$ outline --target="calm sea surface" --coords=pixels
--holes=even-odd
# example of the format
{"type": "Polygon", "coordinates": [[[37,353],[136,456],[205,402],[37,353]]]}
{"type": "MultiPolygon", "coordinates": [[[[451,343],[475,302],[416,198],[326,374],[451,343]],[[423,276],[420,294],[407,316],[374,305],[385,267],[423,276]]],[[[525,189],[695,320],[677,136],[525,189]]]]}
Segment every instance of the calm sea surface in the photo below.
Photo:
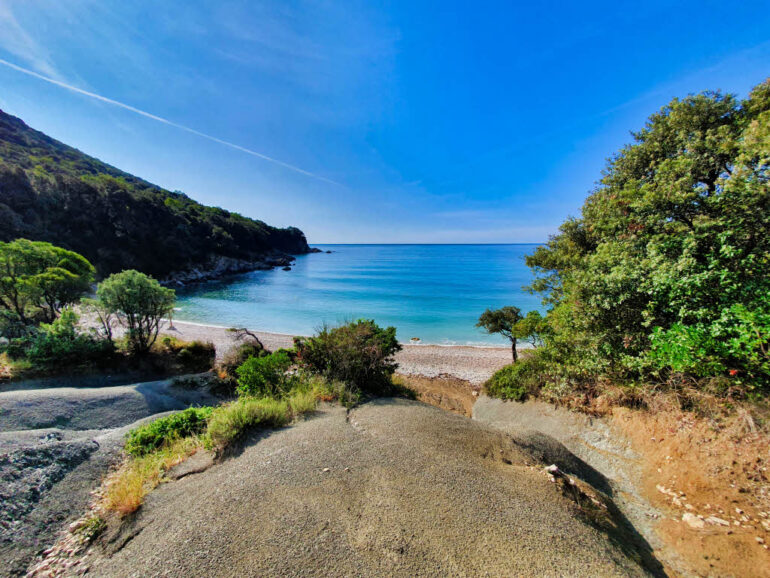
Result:
{"type": "Polygon", "coordinates": [[[292,270],[257,271],[222,281],[210,282],[179,291],[177,319],[221,326],[243,326],[269,332],[309,335],[324,323],[333,324],[362,317],[375,319],[380,325],[395,325],[400,342],[419,336],[424,343],[497,345],[505,343],[500,337],[487,335],[473,325],[485,308],[515,305],[523,310],[542,309],[539,298],[522,290],[533,278],[523,260],[537,245],[512,245],[317,245],[320,249],[334,252],[299,256],[292,270]]]}

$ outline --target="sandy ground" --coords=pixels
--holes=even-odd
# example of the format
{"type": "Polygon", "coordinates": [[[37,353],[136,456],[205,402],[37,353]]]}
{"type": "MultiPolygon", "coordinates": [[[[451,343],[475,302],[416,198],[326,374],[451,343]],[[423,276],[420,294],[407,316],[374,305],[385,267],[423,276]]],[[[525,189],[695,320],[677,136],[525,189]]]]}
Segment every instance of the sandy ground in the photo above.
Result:
{"type": "Polygon", "coordinates": [[[575,505],[543,471],[543,463],[499,431],[430,406],[405,400],[381,399],[350,410],[335,406],[324,407],[314,416],[291,427],[255,436],[235,455],[205,471],[159,487],[148,498],[135,519],[125,523],[115,535],[105,535],[102,554],[93,549],[86,562],[95,576],[393,576],[634,576],[646,573],[615,540],[586,523],[575,505]]]}
{"type": "MultiPolygon", "coordinates": [[[[467,381],[474,385],[483,384],[497,369],[511,363],[511,352],[509,348],[499,347],[447,346],[405,344],[396,357],[399,367],[398,372],[407,375],[420,375],[428,377],[436,377],[446,375],[467,381]]],[[[216,347],[218,356],[222,355],[234,345],[234,336],[224,328],[176,321],[173,323],[174,329],[164,328],[162,332],[186,340],[199,340],[212,342],[216,347]]],[[[292,335],[256,332],[265,347],[272,350],[284,347],[292,347],[292,335]]]]}

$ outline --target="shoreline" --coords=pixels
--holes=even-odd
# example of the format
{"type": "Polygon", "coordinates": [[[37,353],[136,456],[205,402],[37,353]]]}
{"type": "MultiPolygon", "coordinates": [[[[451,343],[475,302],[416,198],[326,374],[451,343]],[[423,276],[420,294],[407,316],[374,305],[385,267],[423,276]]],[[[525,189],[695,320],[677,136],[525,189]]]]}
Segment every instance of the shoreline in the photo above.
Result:
{"type": "MultiPolygon", "coordinates": [[[[403,341],[398,342],[403,346],[419,346],[442,347],[454,348],[456,347],[467,348],[490,349],[498,349],[510,352],[510,347],[503,345],[490,345],[466,343],[433,343],[421,340],[419,342],[403,341]]],[[[233,326],[220,325],[180,319],[174,323],[201,327],[226,330],[232,328],[233,326]]],[[[276,331],[259,330],[247,328],[256,334],[261,334],[287,338],[300,337],[310,337],[310,335],[285,333],[276,331]]],[[[517,346],[517,351],[523,351],[531,348],[528,343],[523,346],[517,346]]],[[[165,318],[164,322],[169,322],[165,318]]]]}
{"type": "MultiPolygon", "coordinates": [[[[481,385],[496,371],[502,367],[511,363],[511,351],[509,347],[466,345],[451,345],[402,343],[403,349],[394,356],[399,366],[397,373],[404,375],[416,375],[430,378],[449,376],[466,381],[474,385],[481,385]]],[[[195,340],[212,342],[216,346],[218,360],[236,344],[236,337],[227,331],[228,327],[184,321],[173,321],[173,329],[166,324],[160,331],[160,335],[167,335],[190,341],[195,340]]],[[[253,331],[269,350],[293,347],[293,335],[254,330],[253,331]]]]}

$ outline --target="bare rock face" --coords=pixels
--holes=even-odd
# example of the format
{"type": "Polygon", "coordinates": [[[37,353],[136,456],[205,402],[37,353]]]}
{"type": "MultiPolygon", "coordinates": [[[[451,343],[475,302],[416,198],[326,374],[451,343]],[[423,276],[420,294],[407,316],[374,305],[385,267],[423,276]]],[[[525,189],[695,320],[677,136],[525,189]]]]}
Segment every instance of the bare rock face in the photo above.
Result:
{"type": "Polygon", "coordinates": [[[179,286],[222,278],[227,276],[259,270],[268,270],[278,267],[288,267],[296,260],[293,256],[281,254],[271,254],[256,260],[246,260],[220,256],[211,259],[206,266],[175,273],[164,279],[162,284],[179,286]]]}
{"type": "Polygon", "coordinates": [[[304,421],[279,431],[255,433],[231,457],[202,471],[163,485],[152,492],[134,519],[115,530],[107,531],[90,552],[91,572],[99,576],[150,575],[189,576],[240,575],[395,576],[434,575],[505,575],[646,576],[639,552],[616,535],[600,531],[601,522],[592,519],[558,484],[550,483],[541,460],[500,431],[421,403],[383,398],[349,411],[337,406],[326,406],[304,421]]]}
{"type": "MultiPolygon", "coordinates": [[[[90,493],[98,487],[109,468],[119,459],[125,433],[131,428],[166,412],[194,405],[214,404],[218,401],[205,390],[175,387],[172,379],[131,385],[92,388],[74,387],[45,387],[0,391],[0,558],[3,562],[1,575],[23,576],[37,555],[52,546],[58,534],[84,513],[93,497],[90,493]]],[[[191,468],[197,464],[194,460],[186,467],[191,468]]]]}

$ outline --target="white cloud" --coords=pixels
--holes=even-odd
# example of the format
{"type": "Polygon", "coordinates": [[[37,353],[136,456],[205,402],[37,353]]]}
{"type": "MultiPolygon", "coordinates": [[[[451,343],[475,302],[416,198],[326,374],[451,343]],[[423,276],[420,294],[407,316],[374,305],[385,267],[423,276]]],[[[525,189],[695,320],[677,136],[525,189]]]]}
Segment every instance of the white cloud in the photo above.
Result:
{"type": "Polygon", "coordinates": [[[24,29],[18,21],[9,2],[0,2],[0,47],[9,53],[23,60],[37,71],[52,78],[62,80],[61,76],[56,69],[49,53],[35,41],[33,37],[24,29]]]}
{"type": "Polygon", "coordinates": [[[47,77],[32,70],[17,65],[0,58],[0,64],[27,75],[82,95],[87,96],[101,102],[119,107],[144,117],[181,130],[261,159],[312,178],[332,184],[341,186],[340,183],[255,151],[196,130],[121,102],[77,87],[56,79],[47,77]]]}

